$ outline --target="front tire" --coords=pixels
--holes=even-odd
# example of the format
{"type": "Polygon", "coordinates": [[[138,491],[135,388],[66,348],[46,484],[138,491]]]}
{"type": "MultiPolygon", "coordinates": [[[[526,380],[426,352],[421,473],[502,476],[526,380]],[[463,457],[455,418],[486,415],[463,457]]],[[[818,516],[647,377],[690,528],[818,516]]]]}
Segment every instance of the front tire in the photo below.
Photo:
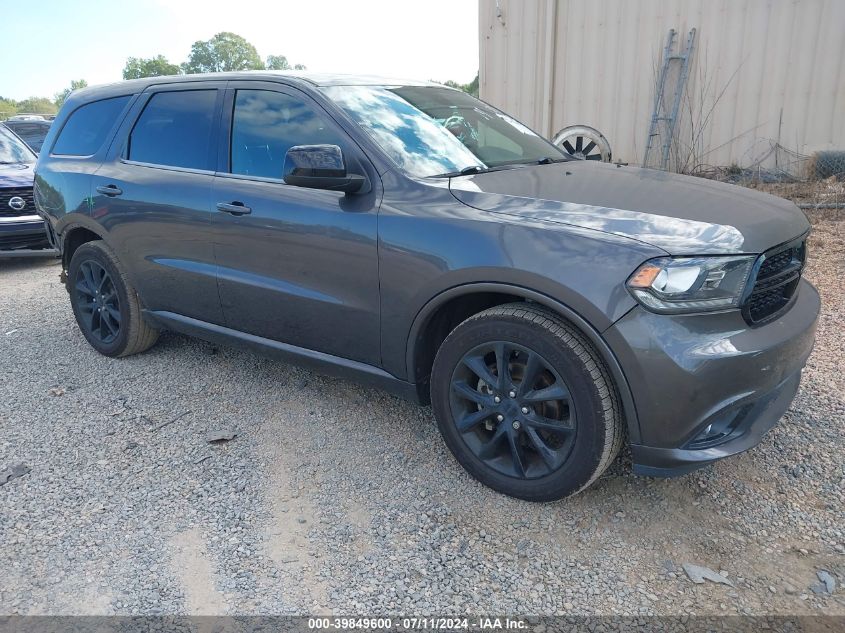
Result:
{"type": "Polygon", "coordinates": [[[158,339],[158,331],[151,327],[143,320],[140,301],[113,251],[101,241],[93,241],[84,244],[75,251],[68,266],[67,285],[75,318],[80,329],[91,346],[101,354],[111,357],[122,357],[142,352],[150,348],[158,339]]]}
{"type": "Polygon", "coordinates": [[[439,348],[432,371],[431,396],[438,425],[445,442],[460,464],[479,481],[501,493],[531,501],[551,501],[575,494],[593,483],[617,456],[622,443],[623,427],[615,389],[606,368],[583,334],[556,314],[532,304],[519,303],[495,307],[474,315],[456,327],[439,348]]]}

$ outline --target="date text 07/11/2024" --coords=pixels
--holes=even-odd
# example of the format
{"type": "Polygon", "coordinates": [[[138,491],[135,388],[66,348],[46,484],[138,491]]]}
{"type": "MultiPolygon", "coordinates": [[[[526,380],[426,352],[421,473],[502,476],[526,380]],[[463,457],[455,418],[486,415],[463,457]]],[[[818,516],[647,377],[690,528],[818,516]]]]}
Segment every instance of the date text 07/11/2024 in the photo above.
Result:
{"type": "Polygon", "coordinates": [[[521,630],[527,628],[527,624],[524,620],[516,618],[482,617],[471,618],[463,617],[448,618],[444,617],[405,617],[394,621],[392,618],[346,618],[342,617],[330,618],[318,618],[308,618],[308,628],[314,630],[390,630],[394,629],[401,630],[521,630]]]}

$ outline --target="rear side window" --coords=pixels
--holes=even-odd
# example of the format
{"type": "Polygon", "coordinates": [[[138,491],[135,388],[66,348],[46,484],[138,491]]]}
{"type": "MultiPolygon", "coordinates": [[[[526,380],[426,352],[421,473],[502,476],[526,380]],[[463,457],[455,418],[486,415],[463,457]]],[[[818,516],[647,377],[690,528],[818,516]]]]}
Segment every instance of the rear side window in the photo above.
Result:
{"type": "Polygon", "coordinates": [[[180,91],[161,92],[152,96],[135,125],[129,139],[127,158],[134,161],[166,166],[209,170],[213,169],[210,153],[217,90],[180,91]]]}
{"type": "Polygon", "coordinates": [[[99,150],[106,138],[107,134],[132,96],[128,95],[92,102],[80,107],[73,112],[63,127],[52,149],[52,153],[58,155],[89,156],[99,150]]]}

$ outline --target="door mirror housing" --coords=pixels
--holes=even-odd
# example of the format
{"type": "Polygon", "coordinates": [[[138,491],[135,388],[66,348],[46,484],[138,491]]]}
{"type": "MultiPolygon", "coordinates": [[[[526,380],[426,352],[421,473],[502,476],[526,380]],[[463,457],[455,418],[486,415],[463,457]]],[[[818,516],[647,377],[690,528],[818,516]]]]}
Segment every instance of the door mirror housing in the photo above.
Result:
{"type": "Polygon", "coordinates": [[[341,148],[336,145],[322,144],[324,145],[300,145],[291,147],[286,153],[283,170],[283,179],[286,184],[299,187],[337,191],[341,191],[349,194],[362,192],[368,179],[361,175],[347,173],[346,163],[341,148]]]}

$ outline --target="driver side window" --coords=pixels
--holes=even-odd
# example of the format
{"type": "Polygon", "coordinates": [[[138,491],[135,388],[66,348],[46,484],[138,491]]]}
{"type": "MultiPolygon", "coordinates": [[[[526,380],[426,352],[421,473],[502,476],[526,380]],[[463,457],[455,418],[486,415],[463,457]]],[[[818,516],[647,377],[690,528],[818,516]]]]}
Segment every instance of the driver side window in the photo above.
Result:
{"type": "Polygon", "coordinates": [[[346,145],[326,115],[305,101],[287,94],[265,90],[248,90],[237,90],[234,105],[231,139],[231,173],[278,179],[282,179],[285,154],[289,148],[296,145],[331,144],[342,146],[346,145]]]}

